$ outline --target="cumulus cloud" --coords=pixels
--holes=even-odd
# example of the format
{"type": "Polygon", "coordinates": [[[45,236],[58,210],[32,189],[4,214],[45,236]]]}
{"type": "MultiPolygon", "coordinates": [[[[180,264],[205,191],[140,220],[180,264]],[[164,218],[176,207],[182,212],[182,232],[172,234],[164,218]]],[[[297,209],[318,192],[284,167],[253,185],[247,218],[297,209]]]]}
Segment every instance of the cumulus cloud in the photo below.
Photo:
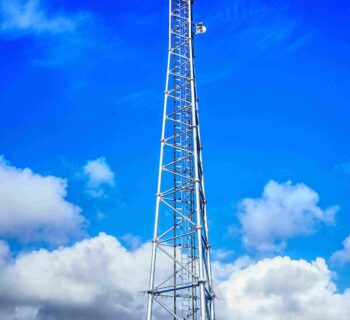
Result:
{"type": "Polygon", "coordinates": [[[238,217],[242,227],[243,239],[244,244],[249,248],[253,248],[262,251],[279,251],[285,248],[288,239],[298,236],[313,234],[320,223],[329,224],[333,224],[335,215],[339,208],[337,205],[323,210],[318,206],[319,196],[315,191],[304,184],[280,183],[271,180],[265,187],[261,197],[255,199],[247,198],[240,202],[238,210],[238,217]]]}
{"type": "MultiPolygon", "coordinates": [[[[102,233],[96,237],[81,241],[73,246],[50,251],[42,249],[21,254],[15,259],[8,259],[0,268],[0,316],[6,320],[104,320],[119,319],[136,320],[144,318],[146,297],[139,292],[147,288],[151,246],[146,244],[133,251],[126,250],[115,237],[102,233]]],[[[255,262],[245,256],[232,263],[214,262],[213,269],[215,278],[218,283],[217,290],[220,300],[216,300],[217,320],[252,320],[258,318],[264,320],[318,320],[322,319],[335,320],[347,320],[350,316],[350,293],[347,289],[344,293],[338,292],[330,271],[323,258],[318,258],[314,261],[294,260],[288,257],[278,257],[255,262]]],[[[158,320],[168,319],[168,315],[159,314],[159,309],[154,318],[158,320]]],[[[166,273],[165,262],[160,260],[160,273],[166,273]]]]}
{"type": "Polygon", "coordinates": [[[219,319],[251,320],[255,319],[268,320],[302,320],[318,320],[322,319],[335,320],[345,320],[350,318],[350,291],[346,290],[343,294],[337,291],[331,277],[331,274],[323,258],[319,258],[312,262],[308,262],[304,260],[293,260],[288,257],[275,257],[277,258],[263,260],[232,273],[229,279],[220,284],[220,289],[223,294],[224,300],[219,302],[218,315],[219,319]]]}
{"type": "MultiPolygon", "coordinates": [[[[213,280],[216,285],[217,289],[218,288],[218,284],[223,282],[227,280],[232,274],[244,268],[246,268],[255,263],[253,259],[248,256],[241,256],[233,262],[223,262],[219,260],[214,260],[212,262],[213,280]]],[[[218,295],[218,293],[216,289],[214,294],[218,295]]],[[[219,299],[221,296],[221,294],[219,294],[219,299]]],[[[215,255],[214,254],[214,259],[215,259],[215,255]]]]}
{"type": "Polygon", "coordinates": [[[84,170],[84,174],[87,178],[88,191],[91,196],[98,197],[104,194],[103,186],[113,186],[115,182],[115,177],[114,173],[111,169],[104,157],[101,157],[95,160],[91,160],[87,162],[83,169],[84,170]]]}
{"type": "Polygon", "coordinates": [[[43,249],[23,254],[13,261],[10,261],[0,269],[0,311],[2,302],[11,308],[6,312],[10,315],[24,307],[31,311],[31,316],[27,320],[69,320],[74,319],[95,320],[124,319],[137,320],[144,317],[144,304],[145,298],[140,292],[147,289],[150,260],[150,244],[145,244],[132,252],[123,247],[116,238],[101,233],[99,236],[79,242],[71,247],[61,248],[51,252],[43,249]]]}
{"type": "Polygon", "coordinates": [[[343,249],[341,250],[336,251],[331,257],[331,262],[336,265],[342,266],[346,265],[350,263],[350,236],[343,241],[343,249]]]}
{"type": "Polygon", "coordinates": [[[50,16],[44,10],[40,1],[36,0],[20,1],[22,0],[1,0],[0,5],[1,20],[0,29],[4,32],[24,32],[36,34],[49,33],[54,33],[71,32],[76,29],[79,16],[74,17],[70,17],[61,13],[56,15],[50,16]]]}
{"type": "Polygon", "coordinates": [[[85,221],[81,213],[81,209],[65,199],[67,192],[67,182],[60,178],[52,176],[43,176],[35,173],[28,168],[22,169],[12,166],[0,156],[0,237],[14,238],[24,242],[37,241],[45,241],[52,244],[59,244],[64,243],[73,235],[81,234],[84,226],[85,221]]]}
{"type": "Polygon", "coordinates": [[[6,303],[0,303],[0,319],[5,320],[34,320],[37,314],[37,309],[32,307],[7,305],[7,301],[6,303]]]}

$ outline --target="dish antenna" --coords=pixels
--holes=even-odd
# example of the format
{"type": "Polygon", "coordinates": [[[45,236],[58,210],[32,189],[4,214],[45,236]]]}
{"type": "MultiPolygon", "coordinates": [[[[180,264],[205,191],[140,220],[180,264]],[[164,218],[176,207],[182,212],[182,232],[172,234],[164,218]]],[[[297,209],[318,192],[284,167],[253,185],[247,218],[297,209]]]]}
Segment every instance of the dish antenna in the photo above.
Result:
{"type": "Polygon", "coordinates": [[[206,33],[207,29],[203,24],[203,23],[201,20],[200,22],[196,24],[196,34],[202,34],[206,33]]]}

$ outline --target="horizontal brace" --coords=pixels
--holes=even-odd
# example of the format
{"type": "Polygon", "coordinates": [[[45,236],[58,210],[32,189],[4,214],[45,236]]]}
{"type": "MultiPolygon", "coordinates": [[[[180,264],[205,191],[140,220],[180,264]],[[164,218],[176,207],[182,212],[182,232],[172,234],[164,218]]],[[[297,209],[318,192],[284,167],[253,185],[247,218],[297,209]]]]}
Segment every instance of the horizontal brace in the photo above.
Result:
{"type": "Polygon", "coordinates": [[[184,126],[191,128],[192,127],[192,123],[187,123],[182,121],[167,117],[166,119],[175,123],[177,123],[184,126]]]}
{"type": "Polygon", "coordinates": [[[172,194],[175,194],[180,193],[184,191],[190,192],[194,192],[195,188],[194,187],[194,183],[192,183],[184,187],[173,189],[175,188],[172,188],[164,192],[164,196],[168,196],[172,194]],[[193,188],[190,188],[191,187],[193,188]]]}
{"type": "Polygon", "coordinates": [[[178,159],[170,163],[163,166],[163,168],[165,168],[169,166],[171,166],[179,162],[183,161],[192,157],[192,155],[190,155],[180,158],[178,158],[178,159]]]}
{"type": "Polygon", "coordinates": [[[184,174],[179,173],[168,169],[163,167],[162,170],[171,174],[185,179],[191,181],[195,182],[195,179],[193,177],[184,175],[184,174]]]}
{"type": "Polygon", "coordinates": [[[186,76],[180,74],[178,73],[170,72],[168,73],[174,76],[174,77],[178,77],[185,80],[190,81],[190,75],[186,76]]]}
{"type": "Polygon", "coordinates": [[[170,113],[165,116],[170,117],[172,117],[170,116],[181,114],[185,111],[188,111],[190,113],[192,110],[191,102],[188,102],[188,105],[177,110],[170,113]]]}
{"type": "Polygon", "coordinates": [[[186,289],[191,288],[198,287],[200,283],[198,280],[197,282],[193,283],[184,284],[173,287],[168,287],[155,290],[153,291],[154,292],[150,291],[151,294],[156,295],[160,295],[163,293],[172,292],[186,289]]]}
{"type": "Polygon", "coordinates": [[[170,137],[165,139],[164,142],[166,143],[170,141],[175,140],[180,137],[186,134],[192,133],[192,128],[191,130],[187,130],[180,132],[182,133],[176,134],[170,137]]]}
{"type": "Polygon", "coordinates": [[[179,57],[188,61],[189,63],[190,59],[190,58],[186,56],[176,53],[172,51],[171,50],[171,55],[173,55],[179,57]]]}
{"type": "Polygon", "coordinates": [[[188,22],[186,20],[184,23],[178,24],[174,24],[172,30],[173,31],[177,31],[179,29],[183,28],[184,26],[188,26],[188,22]]]}
{"type": "Polygon", "coordinates": [[[178,11],[180,13],[182,12],[180,11],[187,8],[188,10],[188,1],[181,1],[185,3],[184,5],[180,7],[173,10],[172,13],[172,14],[178,11]]]}
{"type": "Polygon", "coordinates": [[[174,68],[170,69],[170,72],[172,72],[176,69],[180,68],[187,64],[189,65],[190,64],[189,61],[186,61],[178,65],[172,67],[174,68]]]}
{"type": "Polygon", "coordinates": [[[174,36],[180,37],[186,39],[190,38],[186,35],[181,34],[176,32],[171,31],[171,34],[174,36]]]}
{"type": "MultiPolygon", "coordinates": [[[[181,269],[177,269],[176,272],[162,282],[158,285],[156,286],[156,290],[157,289],[166,283],[171,279],[175,277],[177,274],[183,270],[183,268],[179,268],[181,269]]],[[[191,263],[193,263],[192,259],[191,261],[187,262],[188,263],[184,266],[186,267],[190,266],[191,263]]]]}
{"type": "Polygon", "coordinates": [[[185,234],[178,235],[174,237],[169,238],[158,242],[159,243],[167,242],[181,238],[186,237],[190,235],[192,235],[196,233],[196,231],[192,231],[194,232],[185,233],[185,234]]]}
{"type": "Polygon", "coordinates": [[[170,47],[170,52],[173,52],[178,50],[186,45],[189,46],[190,39],[189,41],[189,39],[185,39],[187,40],[183,41],[176,46],[171,48],[170,47]]]}
{"type": "Polygon", "coordinates": [[[163,198],[163,200],[168,201],[174,201],[178,203],[186,204],[190,204],[195,202],[191,201],[179,198],[180,199],[165,198],[163,198]]]}
{"type": "MultiPolygon", "coordinates": [[[[174,295],[177,299],[184,299],[188,300],[189,299],[189,295],[187,294],[181,294],[177,293],[176,295],[166,294],[159,295],[161,296],[159,297],[165,298],[169,298],[174,299],[174,295]]],[[[196,295],[197,296],[193,296],[194,301],[195,300],[199,300],[200,298],[200,297],[196,295]]],[[[192,312],[190,316],[187,315],[184,319],[188,319],[192,314],[192,312]]]]}
{"type": "Polygon", "coordinates": [[[185,100],[185,99],[170,95],[168,95],[168,97],[173,99],[177,101],[180,101],[185,103],[189,103],[189,104],[193,102],[191,101],[185,100]]]}
{"type": "Polygon", "coordinates": [[[185,20],[187,25],[188,21],[187,23],[188,20],[188,17],[183,17],[177,14],[172,14],[172,16],[176,18],[185,20]]]}
{"type": "Polygon", "coordinates": [[[180,221],[175,225],[174,225],[168,229],[159,236],[158,235],[158,239],[159,239],[163,237],[169,233],[169,232],[173,230],[179,225],[180,225],[180,221]]]}
{"type": "Polygon", "coordinates": [[[180,11],[189,7],[189,5],[188,7],[189,3],[188,0],[179,0],[178,2],[179,4],[183,3],[183,5],[179,7],[172,10],[172,12],[180,11]]]}
{"type": "Polygon", "coordinates": [[[177,91],[182,89],[183,88],[187,86],[190,86],[191,84],[191,82],[189,81],[187,82],[186,82],[182,84],[179,86],[177,86],[168,92],[168,94],[171,94],[177,91]]]}
{"type": "Polygon", "coordinates": [[[171,147],[179,151],[186,152],[190,154],[192,157],[193,155],[193,153],[187,149],[177,146],[173,144],[171,144],[165,143],[165,146],[171,147]]]}
{"type": "Polygon", "coordinates": [[[165,191],[160,194],[161,197],[167,196],[174,193],[179,193],[191,187],[194,187],[194,182],[188,181],[187,182],[181,185],[176,188],[172,188],[165,191]]]}

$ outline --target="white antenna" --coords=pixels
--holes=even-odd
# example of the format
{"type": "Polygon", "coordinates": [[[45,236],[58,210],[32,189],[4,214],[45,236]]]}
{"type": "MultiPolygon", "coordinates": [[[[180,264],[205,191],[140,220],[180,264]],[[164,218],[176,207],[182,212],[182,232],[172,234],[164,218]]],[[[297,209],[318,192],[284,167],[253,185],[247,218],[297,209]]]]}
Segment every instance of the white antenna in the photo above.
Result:
{"type": "Polygon", "coordinates": [[[196,34],[202,34],[206,33],[207,29],[203,24],[203,23],[201,20],[196,26],[196,34]]]}

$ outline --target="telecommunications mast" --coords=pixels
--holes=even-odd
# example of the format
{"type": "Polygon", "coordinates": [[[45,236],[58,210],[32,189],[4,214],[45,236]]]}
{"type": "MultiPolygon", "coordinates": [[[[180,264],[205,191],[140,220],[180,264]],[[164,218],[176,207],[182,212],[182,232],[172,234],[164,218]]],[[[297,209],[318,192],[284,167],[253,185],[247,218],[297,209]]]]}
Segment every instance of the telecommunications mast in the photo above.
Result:
{"type": "Polygon", "coordinates": [[[148,293],[148,301],[147,320],[155,320],[157,312],[169,314],[169,319],[178,320],[215,320],[215,315],[211,268],[210,251],[202,159],[202,148],[200,136],[198,105],[194,64],[194,50],[193,39],[195,35],[206,33],[206,29],[202,22],[194,25],[193,20],[193,0],[170,0],[169,19],[169,39],[168,62],[161,143],[158,185],[150,278],[148,293]]]}

